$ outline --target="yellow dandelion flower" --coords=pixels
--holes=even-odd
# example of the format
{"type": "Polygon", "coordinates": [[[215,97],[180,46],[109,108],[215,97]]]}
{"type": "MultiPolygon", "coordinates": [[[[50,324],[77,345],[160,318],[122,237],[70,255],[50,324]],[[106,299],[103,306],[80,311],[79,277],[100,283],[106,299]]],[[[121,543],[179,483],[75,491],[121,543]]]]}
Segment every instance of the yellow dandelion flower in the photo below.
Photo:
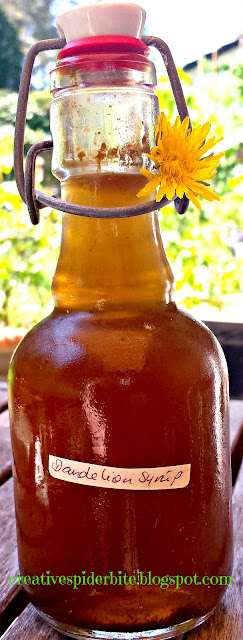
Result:
{"type": "Polygon", "coordinates": [[[178,115],[173,126],[168,121],[166,115],[162,112],[158,119],[158,123],[155,130],[156,146],[151,149],[151,153],[146,155],[154,162],[154,167],[150,172],[147,168],[139,171],[150,181],[136,194],[139,197],[151,194],[158,188],[155,201],[159,202],[165,195],[169,201],[176,197],[182,198],[184,194],[200,210],[201,206],[197,196],[204,198],[211,201],[220,199],[218,195],[208,187],[208,181],[217,173],[217,168],[220,164],[220,159],[224,154],[224,152],[216,154],[212,152],[205,157],[205,154],[224,138],[211,137],[206,141],[211,126],[208,122],[203,125],[199,125],[192,129],[188,129],[189,123],[188,116],[181,122],[178,115]]]}

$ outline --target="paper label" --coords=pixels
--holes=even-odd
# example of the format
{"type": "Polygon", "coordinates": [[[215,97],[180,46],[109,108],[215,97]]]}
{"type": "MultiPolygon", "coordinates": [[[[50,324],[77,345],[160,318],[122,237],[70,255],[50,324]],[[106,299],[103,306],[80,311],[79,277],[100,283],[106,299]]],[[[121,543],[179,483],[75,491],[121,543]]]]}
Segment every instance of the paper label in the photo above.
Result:
{"type": "Polygon", "coordinates": [[[51,455],[49,455],[49,472],[51,476],[57,479],[88,486],[93,486],[116,489],[137,490],[155,490],[184,488],[189,484],[190,478],[191,464],[185,464],[173,466],[149,468],[122,468],[112,467],[71,460],[51,455]]]}

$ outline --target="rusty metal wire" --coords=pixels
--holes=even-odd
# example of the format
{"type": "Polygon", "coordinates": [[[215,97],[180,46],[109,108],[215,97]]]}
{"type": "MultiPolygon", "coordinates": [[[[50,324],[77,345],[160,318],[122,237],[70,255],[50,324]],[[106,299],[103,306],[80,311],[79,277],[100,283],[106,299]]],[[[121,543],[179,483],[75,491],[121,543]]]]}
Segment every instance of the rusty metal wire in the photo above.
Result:
{"type": "Polygon", "coordinates": [[[23,165],[24,139],[24,135],[26,119],[27,105],[29,91],[32,72],[35,59],[38,54],[43,51],[61,49],[66,43],[66,39],[50,39],[48,40],[43,40],[33,44],[28,50],[25,58],[20,81],[19,94],[16,117],[14,149],[14,166],[15,178],[20,195],[24,202],[26,202],[25,195],[25,185],[23,165]]]}

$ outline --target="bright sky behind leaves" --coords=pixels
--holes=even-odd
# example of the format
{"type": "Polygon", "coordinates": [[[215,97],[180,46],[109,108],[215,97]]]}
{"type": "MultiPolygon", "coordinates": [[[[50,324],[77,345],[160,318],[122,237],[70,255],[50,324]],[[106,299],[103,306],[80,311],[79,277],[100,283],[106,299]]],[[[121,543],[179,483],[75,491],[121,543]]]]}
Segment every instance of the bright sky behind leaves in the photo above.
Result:
{"type": "MultiPolygon", "coordinates": [[[[142,0],[133,4],[139,4],[147,11],[147,33],[160,37],[167,43],[173,54],[176,66],[181,67],[187,63],[201,58],[204,54],[209,53],[228,43],[237,39],[243,31],[243,0],[194,0],[168,0],[142,0]]],[[[54,15],[77,6],[89,3],[84,1],[71,3],[67,0],[55,0],[52,11],[54,15]]],[[[113,0],[118,3],[121,0],[113,0]]]]}

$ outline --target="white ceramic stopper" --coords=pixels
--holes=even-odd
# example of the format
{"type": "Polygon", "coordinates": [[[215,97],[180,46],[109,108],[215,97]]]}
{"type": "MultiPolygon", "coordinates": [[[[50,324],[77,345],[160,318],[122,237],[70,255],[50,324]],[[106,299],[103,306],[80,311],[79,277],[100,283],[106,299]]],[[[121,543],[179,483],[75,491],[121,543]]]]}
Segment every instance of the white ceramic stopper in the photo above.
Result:
{"type": "Polygon", "coordinates": [[[144,9],[135,4],[102,2],[98,2],[93,4],[72,9],[61,14],[56,19],[56,25],[61,37],[65,37],[67,42],[87,37],[106,35],[123,35],[137,38],[141,38],[146,17],[146,13],[144,9]]]}

